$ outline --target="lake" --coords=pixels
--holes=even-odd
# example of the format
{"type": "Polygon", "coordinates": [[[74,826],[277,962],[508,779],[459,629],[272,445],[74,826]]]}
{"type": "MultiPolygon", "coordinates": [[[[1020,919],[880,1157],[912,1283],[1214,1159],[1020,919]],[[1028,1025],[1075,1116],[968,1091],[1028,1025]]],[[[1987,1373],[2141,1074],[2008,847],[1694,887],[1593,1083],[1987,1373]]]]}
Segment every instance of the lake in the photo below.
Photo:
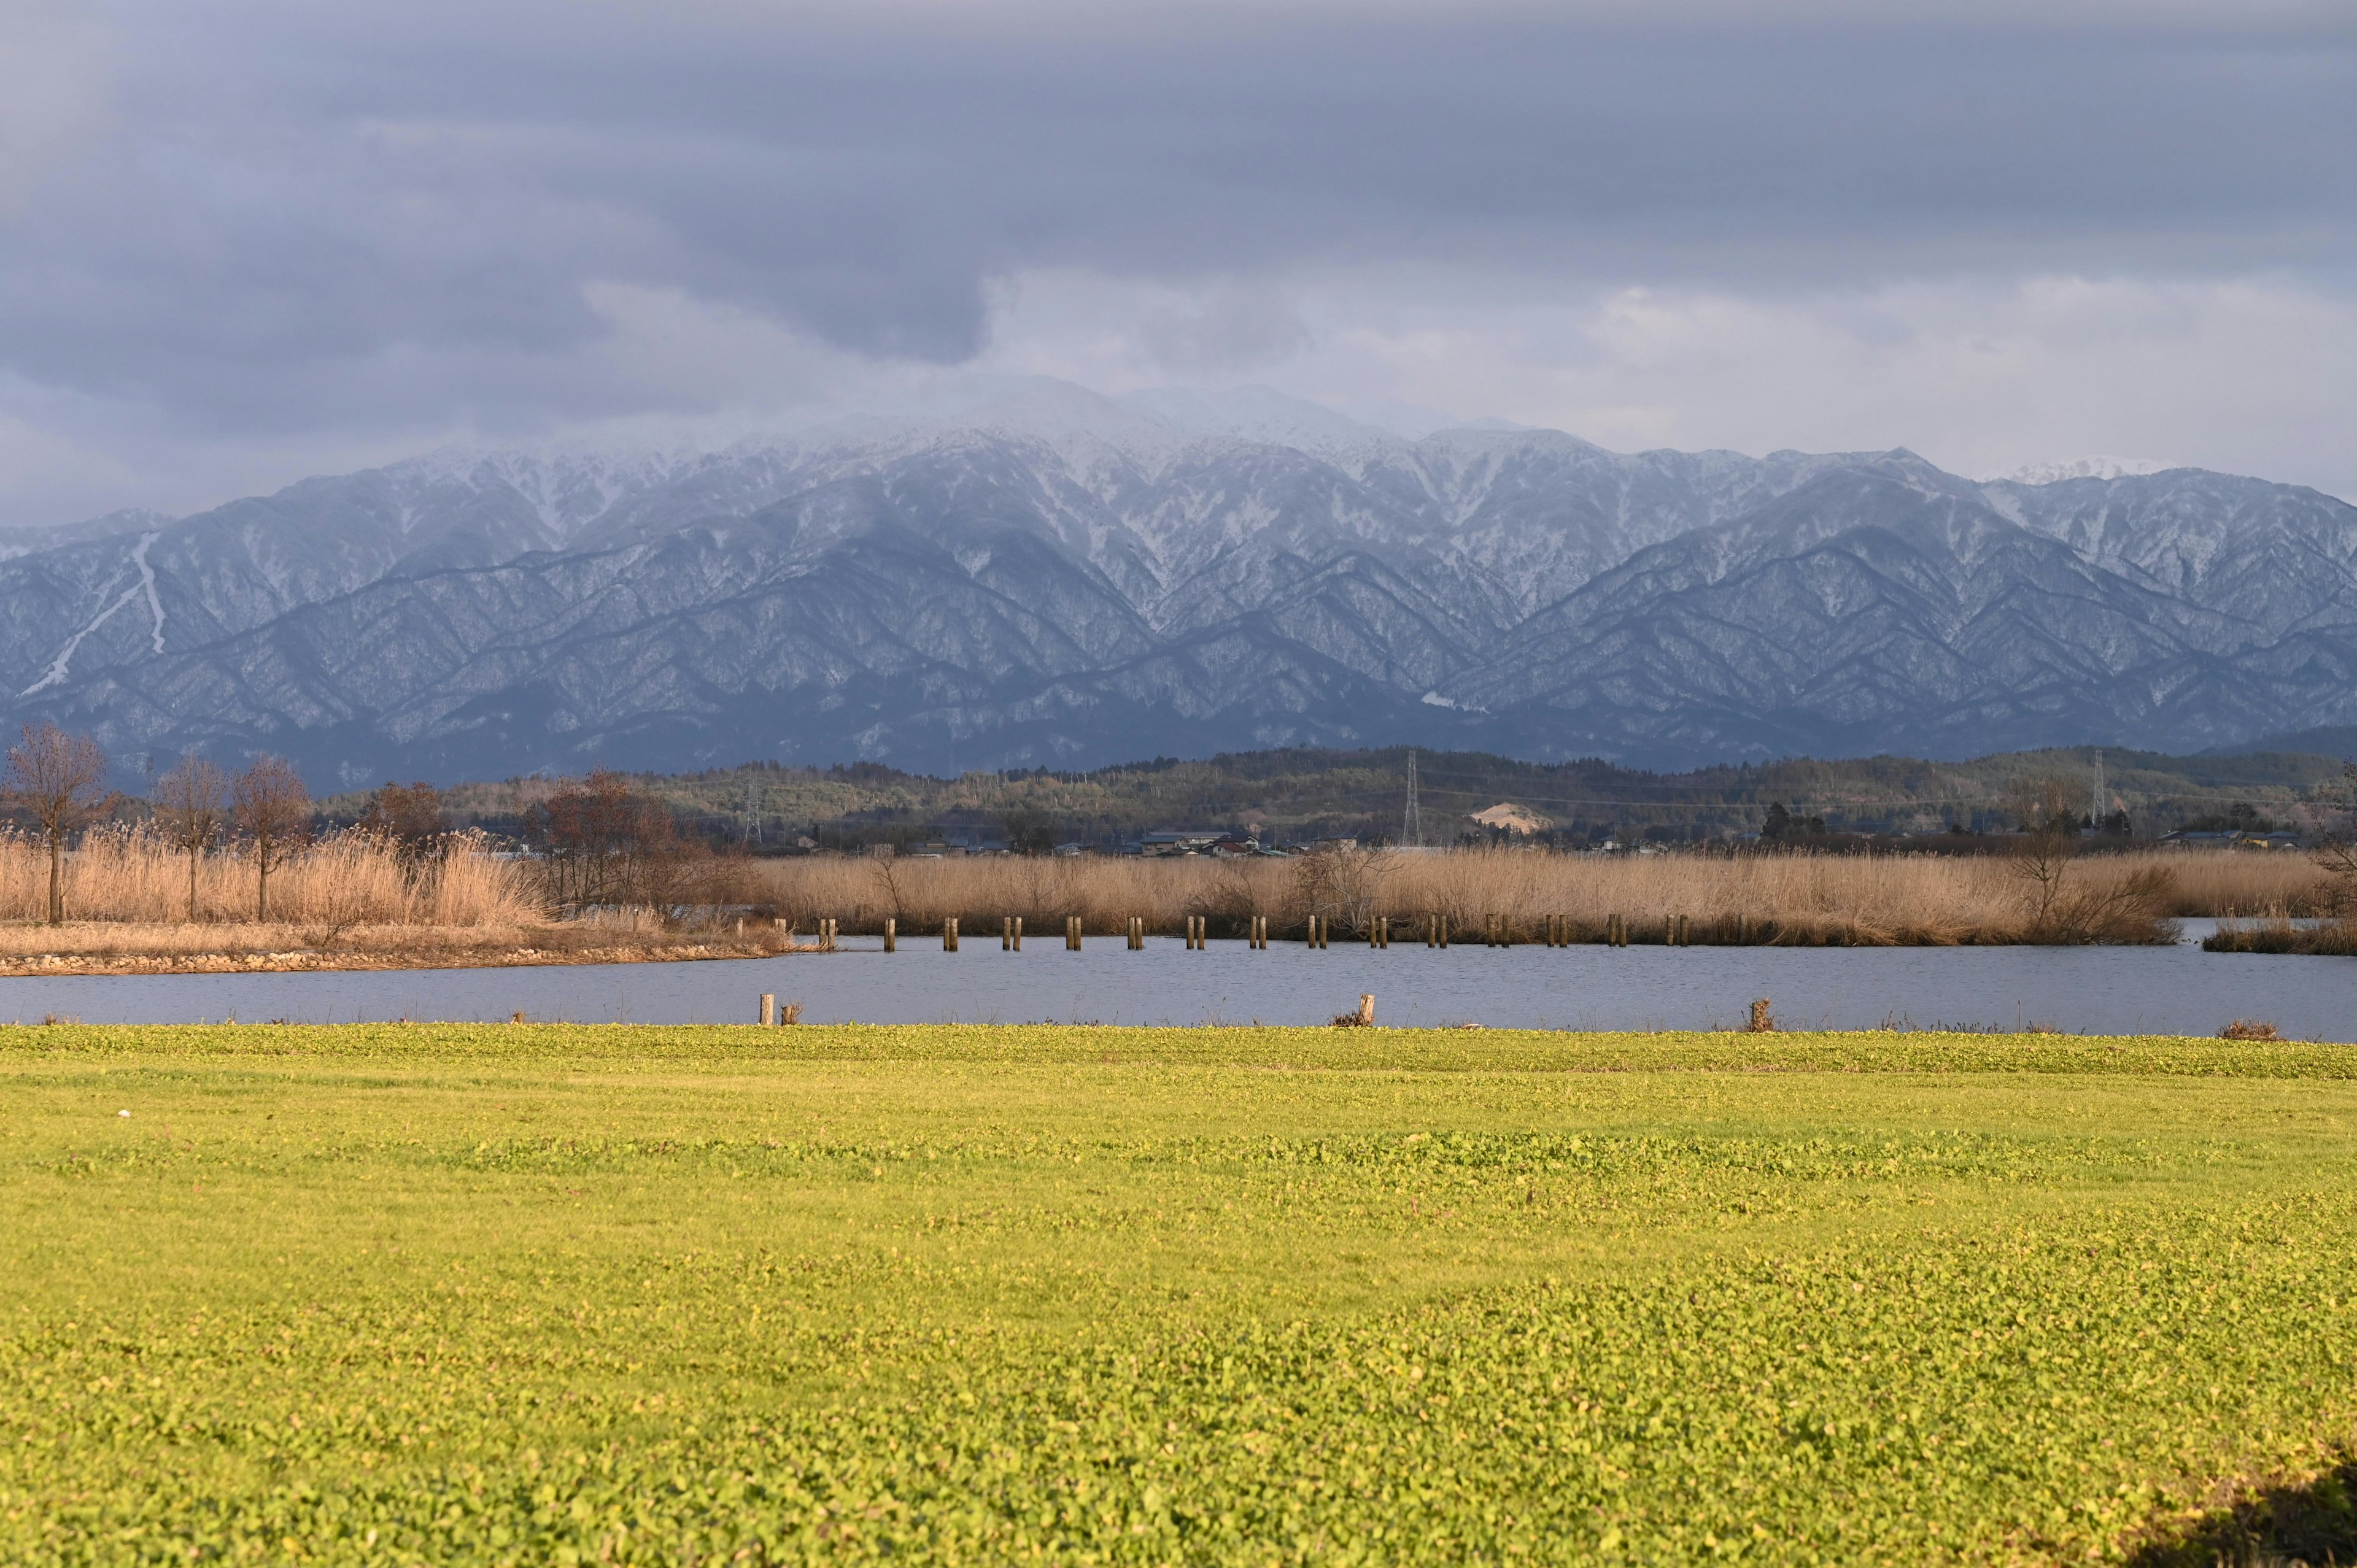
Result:
{"type": "Polygon", "coordinates": [[[759,961],[420,971],[0,979],[0,1019],[36,1021],[49,1014],[92,1023],[223,1021],[502,1021],[520,1009],[535,1021],[681,1023],[753,1022],[759,992],[802,1004],[804,1022],[1096,1022],[1127,1024],[1321,1024],[1373,993],[1383,1025],[1617,1029],[1739,1027],[1754,997],[1769,997],[1781,1026],[2008,1029],[2031,1023],[2070,1032],[2213,1034],[2235,1017],[2267,1019],[2290,1036],[2357,1040],[2357,960],[2204,952],[2196,945],[2212,923],[2188,920],[2183,941],[2157,948],[1567,948],[1396,945],[1382,952],[1339,942],[1325,951],[1281,942],[1257,952],[1234,940],[1189,952],[1178,939],[1150,939],[1144,952],[1128,952],[1118,937],[1092,938],[1075,954],[1055,934],[1006,954],[995,937],[968,937],[956,955],[913,938],[888,956],[876,940],[845,940],[844,950],[759,961]]]}

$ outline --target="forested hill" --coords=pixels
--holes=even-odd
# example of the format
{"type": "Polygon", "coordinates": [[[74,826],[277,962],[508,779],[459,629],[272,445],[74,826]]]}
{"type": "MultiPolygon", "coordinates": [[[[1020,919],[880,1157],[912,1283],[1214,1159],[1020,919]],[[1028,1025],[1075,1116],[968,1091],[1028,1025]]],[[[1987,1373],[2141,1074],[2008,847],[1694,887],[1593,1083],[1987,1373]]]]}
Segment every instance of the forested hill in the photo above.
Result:
{"type": "MultiPolygon", "coordinates": [[[[1634,837],[1680,842],[1756,832],[1771,803],[1837,833],[1991,831],[2008,826],[2007,794],[2028,779],[2070,779],[2093,807],[2099,766],[2106,811],[2126,811],[2139,835],[2201,822],[2309,824],[2341,783],[2341,761],[2293,751],[2186,757],[2117,749],[2070,748],[2003,754],[1955,764],[1892,757],[1721,767],[1672,774],[1627,769],[1595,760],[1544,766],[1473,752],[1415,752],[1425,843],[1448,843],[1489,834],[1473,815],[1502,803],[1521,807],[1558,843],[1634,837]]],[[[1279,843],[1340,835],[1391,842],[1401,834],[1411,752],[1397,748],[1355,751],[1294,749],[1224,754],[1201,761],[1155,760],[1082,772],[991,771],[940,779],[867,762],[820,769],[757,765],[685,774],[634,776],[713,838],[775,851],[806,837],[826,844],[954,839],[1105,842],[1162,828],[1251,828],[1279,843]]],[[[556,782],[541,778],[461,786],[447,800],[461,819],[496,829],[512,827],[556,782]]],[[[356,797],[324,802],[332,812],[356,811],[356,797]]]]}

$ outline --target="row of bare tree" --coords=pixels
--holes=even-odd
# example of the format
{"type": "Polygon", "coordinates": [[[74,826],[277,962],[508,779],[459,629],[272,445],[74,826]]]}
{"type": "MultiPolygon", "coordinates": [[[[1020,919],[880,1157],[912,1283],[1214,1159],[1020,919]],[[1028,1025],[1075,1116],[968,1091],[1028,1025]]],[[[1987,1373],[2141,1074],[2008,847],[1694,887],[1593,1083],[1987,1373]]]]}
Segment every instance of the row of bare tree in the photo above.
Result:
{"type": "MultiPolygon", "coordinates": [[[[527,832],[541,855],[549,902],[561,906],[638,905],[662,908],[710,897],[714,858],[706,845],[680,837],[670,810],[616,774],[602,770],[560,788],[529,815],[527,832]]],[[[284,759],[265,755],[233,775],[191,752],[156,780],[149,804],[161,832],[188,857],[189,919],[197,919],[201,858],[217,845],[234,840],[255,868],[254,918],[268,921],[270,874],[312,839],[313,803],[299,776],[284,759]]],[[[36,827],[48,856],[48,921],[64,921],[64,855],[70,840],[121,806],[124,797],[105,788],[107,757],[94,739],[47,723],[23,725],[18,742],[7,748],[4,803],[36,827]]],[[[357,827],[394,844],[412,864],[433,857],[447,840],[438,794],[430,784],[388,785],[374,793],[357,827]]]]}
{"type": "MultiPolygon", "coordinates": [[[[265,755],[232,777],[203,757],[188,754],[157,780],[153,804],[156,817],[173,842],[189,854],[189,918],[196,918],[199,869],[202,854],[226,835],[233,834],[249,847],[256,871],[256,920],[268,919],[268,877],[287,853],[308,840],[312,815],[310,798],[300,779],[285,760],[265,755]]],[[[107,757],[92,737],[70,734],[47,722],[22,725],[19,741],[6,749],[6,803],[36,824],[48,854],[48,921],[54,926],[65,920],[63,860],[67,840],[115,809],[122,797],[105,788],[107,757]]]]}

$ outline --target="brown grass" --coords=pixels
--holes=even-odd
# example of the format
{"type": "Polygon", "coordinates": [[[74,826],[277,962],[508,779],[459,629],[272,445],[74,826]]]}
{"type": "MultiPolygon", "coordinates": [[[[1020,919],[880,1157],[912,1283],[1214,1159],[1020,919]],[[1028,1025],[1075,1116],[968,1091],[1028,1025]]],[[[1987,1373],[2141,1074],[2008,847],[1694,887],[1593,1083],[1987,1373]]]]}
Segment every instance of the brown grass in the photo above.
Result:
{"type": "MultiPolygon", "coordinates": [[[[367,833],[335,833],[273,865],[269,898],[277,925],[346,929],[361,927],[521,928],[543,923],[538,892],[530,865],[495,857],[478,836],[458,835],[447,856],[409,866],[382,842],[367,833]]],[[[67,859],[65,902],[69,920],[188,925],[188,858],[147,827],[100,829],[88,834],[67,859]]],[[[235,847],[209,854],[199,865],[196,925],[249,921],[255,906],[255,868],[246,853],[235,847]]],[[[0,921],[37,921],[43,913],[46,865],[38,841],[15,832],[0,832],[0,921]]]]}
{"type": "Polygon", "coordinates": [[[1608,916],[1624,917],[1634,942],[1663,942],[1671,917],[1685,915],[1695,944],[1922,945],[2167,940],[2169,916],[2288,907],[2312,895],[2321,875],[2305,858],[2160,852],[2072,861],[2048,921],[2039,922],[2034,888],[2005,857],[1809,855],[1580,857],[1480,850],[1428,855],[1348,851],[1291,859],[810,859],[758,862],[748,874],[755,894],[805,930],[820,917],[840,919],[845,933],[876,931],[889,915],[906,937],[934,931],[952,915],[969,935],[993,929],[1008,914],[1044,932],[1077,913],[1091,934],[1118,934],[1134,914],[1160,934],[1178,934],[1189,915],[1207,916],[1215,935],[1239,936],[1252,915],[1268,915],[1273,934],[1299,936],[1312,913],[1328,917],[1339,935],[1361,935],[1374,916],[1389,916],[1394,940],[1418,940],[1426,915],[1446,916],[1455,941],[1479,940],[1492,915],[1514,942],[1541,941],[1550,915],[1568,918],[1574,940],[1602,940],[1608,916]]]}
{"type": "MultiPolygon", "coordinates": [[[[1092,935],[1118,934],[1135,914],[1156,933],[1178,934],[1189,916],[1205,917],[1214,936],[1239,937],[1253,915],[1267,915],[1274,936],[1298,939],[1314,913],[1347,940],[1386,915],[1395,941],[1419,941],[1426,916],[1444,917],[1455,942],[1478,941],[1493,916],[1509,941],[1541,941],[1550,918],[1566,921],[1572,940],[1601,940],[1609,917],[1620,917],[1635,943],[1664,941],[1672,918],[1685,917],[1689,940],[1699,944],[1914,945],[2160,940],[2172,915],[2244,916],[2252,946],[2319,951],[2319,938],[2287,922],[2324,903],[2329,882],[2305,856],[2157,853],[2072,860],[2043,920],[2035,886],[2008,858],[1781,854],[1581,857],[1493,850],[1419,854],[1353,850],[1286,859],[840,858],[716,862],[698,899],[723,906],[767,905],[804,933],[829,917],[846,933],[875,934],[888,915],[914,940],[954,915],[976,937],[1013,914],[1042,936],[1076,913],[1092,935]]],[[[348,955],[343,962],[587,961],[587,952],[641,953],[712,938],[771,951],[783,942],[763,918],[738,934],[730,910],[706,909],[700,936],[651,910],[603,910],[554,922],[535,865],[494,854],[479,836],[459,835],[447,856],[413,864],[368,833],[334,833],[285,859],[271,875],[272,922],[253,923],[254,865],[236,849],[210,854],[199,865],[198,920],[187,919],[188,858],[145,828],[91,832],[67,859],[65,928],[43,927],[46,863],[35,839],[0,829],[0,971],[48,955],[78,952],[140,965],[276,954],[348,955]]],[[[2348,940],[2336,925],[2322,947],[2348,940]]]]}
{"type": "Polygon", "coordinates": [[[146,828],[108,828],[90,833],[67,859],[65,925],[44,924],[46,864],[38,840],[0,829],[0,974],[135,973],[616,962],[763,956],[786,949],[790,938],[765,919],[739,920],[717,911],[687,925],[646,909],[600,909],[575,920],[551,921],[535,865],[493,854],[479,835],[457,834],[444,855],[405,861],[393,845],[364,832],[331,834],[276,862],[270,877],[270,922],[253,921],[255,865],[236,849],[207,855],[198,865],[198,920],[188,920],[188,859],[146,828]]]}
{"type": "Polygon", "coordinates": [[[2357,929],[2348,918],[2329,918],[2314,924],[2295,925],[2290,918],[2276,915],[2254,920],[2237,920],[2222,924],[2203,944],[2206,950],[2319,956],[2357,956],[2357,929]]]}

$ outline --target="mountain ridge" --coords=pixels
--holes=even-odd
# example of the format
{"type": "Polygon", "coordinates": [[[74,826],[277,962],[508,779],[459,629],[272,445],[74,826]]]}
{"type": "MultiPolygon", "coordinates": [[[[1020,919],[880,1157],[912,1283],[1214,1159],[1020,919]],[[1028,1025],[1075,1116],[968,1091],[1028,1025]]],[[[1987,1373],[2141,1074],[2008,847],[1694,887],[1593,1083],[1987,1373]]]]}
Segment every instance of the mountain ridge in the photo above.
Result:
{"type": "Polygon", "coordinates": [[[1272,393],[1135,395],[1122,401],[1035,379],[926,411],[858,414],[706,449],[452,448],[173,519],[116,513],[0,553],[0,681],[12,719],[58,718],[154,767],[183,747],[285,753],[327,786],[374,776],[872,757],[904,767],[1086,766],[1182,749],[1408,743],[1664,767],[1845,749],[1951,756],[2083,741],[2191,751],[2357,721],[2357,508],[2304,488],[2188,468],[2027,483],[1953,476],[1913,453],[1614,453],[1561,432],[1449,428],[1410,439],[1272,393]]]}

